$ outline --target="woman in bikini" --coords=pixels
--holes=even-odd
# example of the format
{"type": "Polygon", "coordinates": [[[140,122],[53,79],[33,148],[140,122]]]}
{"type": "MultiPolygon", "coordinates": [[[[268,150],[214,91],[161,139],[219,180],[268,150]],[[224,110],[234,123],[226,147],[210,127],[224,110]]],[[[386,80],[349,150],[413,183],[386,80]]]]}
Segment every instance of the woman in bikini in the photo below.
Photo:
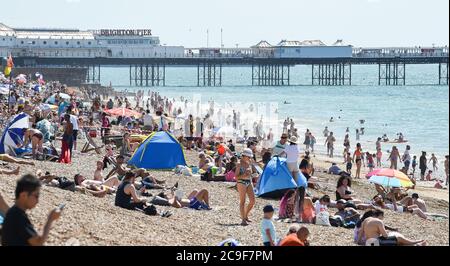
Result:
{"type": "Polygon", "coordinates": [[[357,143],[356,149],[353,155],[353,159],[355,162],[357,167],[356,169],[356,173],[355,178],[359,179],[362,177],[360,177],[362,162],[362,151],[361,144],[359,143],[357,143]]]}
{"type": "Polygon", "coordinates": [[[255,196],[253,188],[252,177],[253,171],[251,163],[252,163],[253,153],[249,148],[243,150],[241,161],[236,165],[236,172],[237,188],[239,193],[240,201],[240,212],[242,221],[240,225],[246,226],[250,222],[249,218],[249,214],[255,203],[255,196]],[[247,196],[249,199],[249,205],[245,206],[247,196]]]}
{"type": "Polygon", "coordinates": [[[391,153],[389,157],[390,163],[391,161],[390,169],[394,169],[397,170],[398,168],[398,161],[402,159],[400,156],[400,154],[397,147],[393,145],[391,153]]]}
{"type": "Polygon", "coordinates": [[[24,143],[21,145],[19,145],[19,148],[26,147],[30,142],[32,145],[32,150],[33,158],[36,159],[37,151],[42,154],[43,152],[43,142],[44,136],[41,131],[38,130],[34,128],[29,129],[24,127],[23,131],[24,135],[24,143]]]}

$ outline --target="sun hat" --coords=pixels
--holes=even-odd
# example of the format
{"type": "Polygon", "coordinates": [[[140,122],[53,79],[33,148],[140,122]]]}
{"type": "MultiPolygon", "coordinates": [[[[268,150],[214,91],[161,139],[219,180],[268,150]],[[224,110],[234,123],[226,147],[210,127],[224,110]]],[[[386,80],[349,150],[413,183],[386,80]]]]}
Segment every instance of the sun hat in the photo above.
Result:
{"type": "Polygon", "coordinates": [[[292,136],[289,140],[290,144],[291,143],[297,144],[298,139],[296,138],[298,137],[292,136]]]}
{"type": "Polygon", "coordinates": [[[244,149],[241,155],[244,156],[251,158],[253,158],[253,153],[251,149],[247,148],[245,149],[244,149]]]}

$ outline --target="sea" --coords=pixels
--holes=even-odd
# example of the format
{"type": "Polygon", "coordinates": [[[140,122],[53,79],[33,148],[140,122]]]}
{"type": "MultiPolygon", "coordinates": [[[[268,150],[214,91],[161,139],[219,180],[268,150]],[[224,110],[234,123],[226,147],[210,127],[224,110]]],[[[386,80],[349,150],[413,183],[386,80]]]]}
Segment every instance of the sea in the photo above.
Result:
{"type": "Polygon", "coordinates": [[[197,87],[197,67],[166,67],[166,87],[131,87],[129,77],[129,68],[103,68],[101,74],[101,83],[107,86],[111,84],[117,90],[132,92],[144,90],[146,97],[149,91],[156,91],[163,95],[176,100],[175,106],[185,108],[184,103],[179,100],[181,96],[189,100],[188,112],[196,112],[196,101],[201,101],[200,108],[203,116],[213,100],[215,113],[220,111],[225,117],[214,122],[226,127],[226,117],[232,114],[232,109],[240,113],[240,123],[252,133],[254,122],[263,121],[265,133],[272,129],[277,138],[282,130],[282,123],[287,117],[293,118],[302,142],[306,129],[311,130],[318,140],[317,146],[323,147],[324,137],[322,133],[326,125],[337,137],[337,149],[340,151],[348,127],[352,148],[360,141],[364,150],[375,152],[375,140],[385,134],[392,140],[396,139],[398,133],[402,133],[409,143],[398,144],[385,144],[382,149],[387,152],[395,145],[403,152],[406,144],[410,145],[412,154],[420,155],[421,151],[426,151],[429,155],[434,152],[442,165],[444,158],[449,152],[449,85],[437,85],[439,81],[439,65],[406,65],[406,86],[394,86],[378,85],[378,65],[353,65],[352,70],[352,86],[312,86],[312,71],[310,66],[293,66],[290,71],[290,86],[252,86],[252,67],[222,67],[222,87],[197,87]],[[364,134],[356,142],[356,129],[364,128],[364,134]],[[333,122],[329,121],[333,116],[333,122]]]}

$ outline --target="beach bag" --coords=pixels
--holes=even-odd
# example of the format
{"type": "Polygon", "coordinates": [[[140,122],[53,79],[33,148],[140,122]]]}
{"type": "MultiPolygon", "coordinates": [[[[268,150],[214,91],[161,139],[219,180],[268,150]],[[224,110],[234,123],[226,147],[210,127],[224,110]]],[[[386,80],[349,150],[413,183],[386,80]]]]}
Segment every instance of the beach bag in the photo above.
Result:
{"type": "Polygon", "coordinates": [[[235,171],[230,171],[226,173],[225,178],[227,182],[235,182],[236,180],[236,176],[234,172],[235,171]]]}
{"type": "Polygon", "coordinates": [[[329,220],[331,226],[336,227],[342,227],[344,224],[344,222],[341,216],[337,215],[336,216],[330,217],[329,220]]]}
{"type": "Polygon", "coordinates": [[[57,179],[59,183],[59,188],[63,189],[64,190],[75,191],[75,182],[69,180],[65,177],[60,177],[57,179]]]}
{"type": "Polygon", "coordinates": [[[201,175],[201,181],[207,181],[212,179],[212,173],[211,169],[208,169],[205,173],[201,175]]]}
{"type": "Polygon", "coordinates": [[[322,211],[316,215],[316,225],[331,226],[330,221],[329,222],[330,217],[329,213],[325,211],[322,211]]]}

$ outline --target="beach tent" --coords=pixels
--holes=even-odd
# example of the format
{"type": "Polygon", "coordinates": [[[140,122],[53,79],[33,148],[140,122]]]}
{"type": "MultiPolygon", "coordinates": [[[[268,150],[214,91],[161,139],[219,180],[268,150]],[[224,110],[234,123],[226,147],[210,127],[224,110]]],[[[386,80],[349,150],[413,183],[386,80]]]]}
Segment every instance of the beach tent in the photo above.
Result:
{"type": "Polygon", "coordinates": [[[297,188],[302,186],[306,188],[307,184],[307,180],[302,173],[299,173],[297,178],[298,184],[295,181],[287,166],[286,159],[275,156],[271,160],[266,166],[262,174],[259,179],[255,189],[255,193],[258,197],[273,198],[281,198],[287,190],[297,188]]]}
{"type": "Polygon", "coordinates": [[[10,150],[14,150],[19,147],[17,145],[22,143],[24,134],[22,133],[23,128],[29,128],[29,119],[28,115],[24,113],[20,113],[14,117],[5,129],[2,136],[0,140],[0,154],[4,154],[9,153],[10,150]]]}
{"type": "Polygon", "coordinates": [[[167,132],[163,131],[153,133],[137,148],[134,154],[127,164],[139,168],[159,170],[170,170],[175,168],[179,165],[186,165],[186,162],[182,146],[181,145],[174,136],[167,132]]]}

